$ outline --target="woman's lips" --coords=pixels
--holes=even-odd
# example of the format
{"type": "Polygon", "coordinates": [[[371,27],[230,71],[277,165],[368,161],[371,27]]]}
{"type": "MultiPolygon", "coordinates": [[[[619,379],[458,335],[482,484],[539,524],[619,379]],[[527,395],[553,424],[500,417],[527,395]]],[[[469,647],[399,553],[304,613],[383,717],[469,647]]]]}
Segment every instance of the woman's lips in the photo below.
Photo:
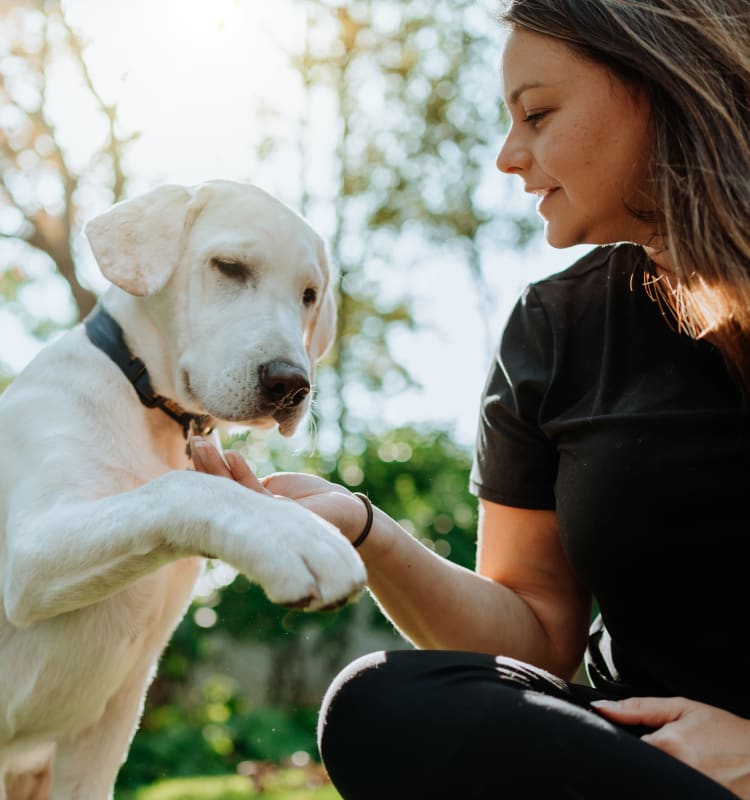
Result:
{"type": "Polygon", "coordinates": [[[553,188],[539,191],[537,193],[540,197],[539,201],[537,205],[537,212],[541,214],[545,205],[546,205],[550,198],[556,194],[559,188],[558,186],[553,188]]]}

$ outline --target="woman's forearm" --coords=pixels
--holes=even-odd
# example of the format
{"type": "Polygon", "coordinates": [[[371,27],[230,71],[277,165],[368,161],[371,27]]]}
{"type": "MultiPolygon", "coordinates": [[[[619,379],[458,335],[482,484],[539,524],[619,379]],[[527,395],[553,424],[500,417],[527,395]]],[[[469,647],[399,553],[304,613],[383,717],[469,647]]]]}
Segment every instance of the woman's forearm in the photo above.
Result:
{"type": "Polygon", "coordinates": [[[404,637],[420,648],[468,650],[506,655],[533,663],[559,673],[562,667],[555,662],[548,637],[535,614],[523,599],[510,589],[441,557],[420,543],[387,515],[376,509],[372,533],[359,549],[368,571],[368,586],[383,611],[404,637]]]}

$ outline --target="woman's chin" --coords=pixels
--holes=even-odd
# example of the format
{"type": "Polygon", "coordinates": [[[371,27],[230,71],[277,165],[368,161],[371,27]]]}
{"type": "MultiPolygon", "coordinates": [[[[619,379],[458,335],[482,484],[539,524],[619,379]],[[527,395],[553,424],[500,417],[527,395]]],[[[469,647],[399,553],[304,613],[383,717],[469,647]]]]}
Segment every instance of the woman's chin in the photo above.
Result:
{"type": "Polygon", "coordinates": [[[555,224],[551,221],[547,221],[544,228],[545,239],[550,246],[556,249],[564,249],[580,245],[592,245],[597,246],[614,244],[624,241],[632,241],[632,237],[620,235],[613,231],[572,230],[555,224]]]}
{"type": "Polygon", "coordinates": [[[565,249],[580,244],[584,243],[581,239],[573,235],[568,231],[561,231],[559,227],[548,221],[545,224],[544,232],[546,241],[552,247],[556,249],[565,249]]]}

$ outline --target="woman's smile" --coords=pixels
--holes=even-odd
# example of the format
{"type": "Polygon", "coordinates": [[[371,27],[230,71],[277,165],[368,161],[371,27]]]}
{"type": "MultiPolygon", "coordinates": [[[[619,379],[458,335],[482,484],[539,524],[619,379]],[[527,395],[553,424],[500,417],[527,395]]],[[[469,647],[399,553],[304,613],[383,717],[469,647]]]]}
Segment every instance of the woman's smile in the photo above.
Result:
{"type": "Polygon", "coordinates": [[[559,191],[558,187],[557,187],[537,192],[540,198],[537,204],[537,212],[542,216],[544,216],[544,211],[545,205],[549,205],[548,201],[552,197],[559,191]]]}

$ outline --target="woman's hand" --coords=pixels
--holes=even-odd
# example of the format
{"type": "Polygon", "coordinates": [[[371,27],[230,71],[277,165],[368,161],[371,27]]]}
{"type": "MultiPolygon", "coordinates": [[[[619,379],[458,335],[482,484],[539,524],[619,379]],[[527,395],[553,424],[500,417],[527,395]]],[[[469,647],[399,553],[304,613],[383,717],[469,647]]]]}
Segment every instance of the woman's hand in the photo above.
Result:
{"type": "Polygon", "coordinates": [[[644,725],[657,728],[653,733],[642,736],[642,740],[698,770],[745,800],[750,800],[750,721],[709,705],[682,698],[666,698],[636,697],[617,702],[602,701],[593,704],[597,711],[612,722],[629,725],[644,725]]]}
{"type": "Polygon", "coordinates": [[[193,437],[190,442],[192,457],[196,471],[232,479],[251,490],[268,495],[294,500],[334,525],[351,541],[357,538],[364,528],[367,520],[367,512],[362,501],[345,488],[317,476],[300,473],[275,473],[259,481],[242,456],[235,451],[225,451],[223,460],[217,449],[204,439],[193,437]]]}

